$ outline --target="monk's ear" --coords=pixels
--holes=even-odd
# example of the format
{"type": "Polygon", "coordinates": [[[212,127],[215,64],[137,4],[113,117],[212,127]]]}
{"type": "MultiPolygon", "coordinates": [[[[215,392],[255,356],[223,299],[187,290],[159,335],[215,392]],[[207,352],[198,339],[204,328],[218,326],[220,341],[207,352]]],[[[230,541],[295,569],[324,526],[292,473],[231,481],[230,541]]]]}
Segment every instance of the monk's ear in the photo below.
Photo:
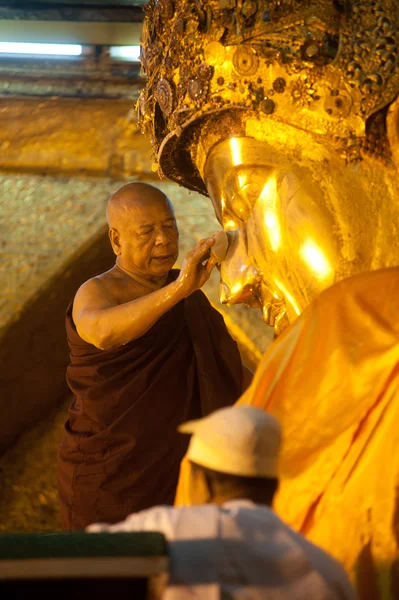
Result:
{"type": "Polygon", "coordinates": [[[116,229],[112,228],[110,228],[108,233],[111,244],[113,250],[115,255],[117,255],[117,256],[121,254],[120,235],[118,231],[116,229]]]}
{"type": "Polygon", "coordinates": [[[397,169],[399,170],[399,95],[394,102],[390,106],[387,117],[387,130],[389,142],[392,154],[393,161],[395,164],[397,169]]]}

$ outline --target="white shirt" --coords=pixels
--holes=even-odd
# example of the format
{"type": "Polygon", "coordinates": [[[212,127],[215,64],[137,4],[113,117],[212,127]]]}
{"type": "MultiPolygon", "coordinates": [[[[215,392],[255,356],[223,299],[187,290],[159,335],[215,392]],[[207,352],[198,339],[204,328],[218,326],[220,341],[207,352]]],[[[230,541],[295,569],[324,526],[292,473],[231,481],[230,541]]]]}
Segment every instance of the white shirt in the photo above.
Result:
{"type": "Polygon", "coordinates": [[[164,600],[202,599],[210,600],[353,600],[355,596],[344,569],[334,559],[290,528],[268,507],[255,504],[247,500],[233,500],[220,506],[209,504],[187,507],[171,507],[161,506],[130,515],[126,520],[115,525],[95,524],[86,529],[91,532],[161,531],[169,543],[170,565],[170,579],[164,600]]]}

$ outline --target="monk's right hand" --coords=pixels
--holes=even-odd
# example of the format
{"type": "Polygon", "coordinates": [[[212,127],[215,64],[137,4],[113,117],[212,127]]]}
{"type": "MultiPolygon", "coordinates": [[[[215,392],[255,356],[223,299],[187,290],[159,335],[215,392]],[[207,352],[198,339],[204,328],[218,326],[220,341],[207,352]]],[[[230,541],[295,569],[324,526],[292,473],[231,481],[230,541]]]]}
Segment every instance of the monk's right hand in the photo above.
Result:
{"type": "Polygon", "coordinates": [[[202,287],[209,278],[211,272],[216,264],[216,260],[210,256],[210,248],[216,241],[211,237],[200,240],[193,249],[186,257],[183,262],[179,277],[177,278],[176,282],[183,296],[186,297],[198,289],[202,287]]]}

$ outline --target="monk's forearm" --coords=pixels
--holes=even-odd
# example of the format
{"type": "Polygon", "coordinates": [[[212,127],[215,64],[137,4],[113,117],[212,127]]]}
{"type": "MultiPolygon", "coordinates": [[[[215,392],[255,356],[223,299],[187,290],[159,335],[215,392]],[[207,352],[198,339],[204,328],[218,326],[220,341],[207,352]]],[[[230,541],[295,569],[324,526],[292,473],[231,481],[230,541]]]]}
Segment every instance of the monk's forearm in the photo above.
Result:
{"type": "Polygon", "coordinates": [[[84,318],[86,331],[78,332],[85,340],[102,350],[116,348],[142,336],[169,310],[176,304],[185,297],[180,285],[176,281],[164,287],[143,297],[124,304],[101,309],[86,311],[84,318]]]}

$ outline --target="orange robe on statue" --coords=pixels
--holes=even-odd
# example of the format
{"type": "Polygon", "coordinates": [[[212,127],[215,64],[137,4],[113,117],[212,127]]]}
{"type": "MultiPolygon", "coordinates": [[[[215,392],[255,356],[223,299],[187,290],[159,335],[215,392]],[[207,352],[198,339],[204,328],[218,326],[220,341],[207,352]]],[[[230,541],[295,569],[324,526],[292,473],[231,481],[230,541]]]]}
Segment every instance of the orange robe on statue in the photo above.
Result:
{"type": "MultiPolygon", "coordinates": [[[[269,411],[281,421],[284,434],[284,444],[280,466],[281,480],[274,508],[285,521],[340,560],[351,575],[361,599],[399,599],[399,268],[391,268],[361,274],[343,281],[323,292],[265,353],[250,388],[238,402],[251,404],[269,411]]],[[[184,458],[175,504],[190,503],[189,464],[184,458]]]]}

